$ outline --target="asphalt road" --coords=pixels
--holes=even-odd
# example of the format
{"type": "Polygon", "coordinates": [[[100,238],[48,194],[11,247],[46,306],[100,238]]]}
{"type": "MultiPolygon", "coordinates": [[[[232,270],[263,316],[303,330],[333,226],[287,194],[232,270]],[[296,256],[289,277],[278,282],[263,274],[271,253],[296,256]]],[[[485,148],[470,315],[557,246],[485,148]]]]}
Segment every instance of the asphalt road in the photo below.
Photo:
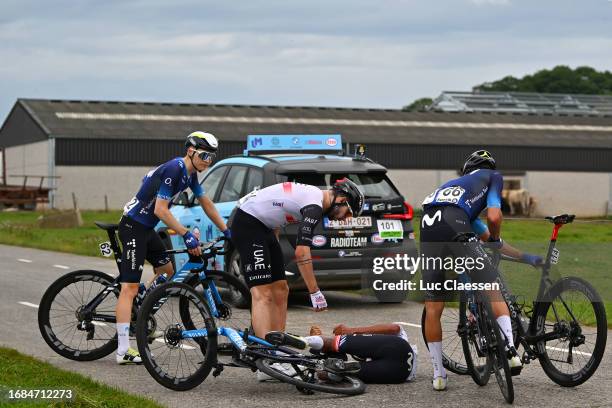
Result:
{"type": "MultiPolygon", "coordinates": [[[[306,307],[305,296],[293,296],[288,317],[288,330],[297,334],[306,333],[311,324],[319,324],[328,334],[335,324],[362,325],[378,322],[402,321],[413,343],[418,343],[418,374],[415,382],[398,385],[369,385],[366,394],[354,397],[340,397],[323,394],[304,396],[293,387],[285,384],[258,383],[253,373],[245,369],[228,368],[217,378],[210,377],[200,386],[190,391],[180,393],[168,390],[156,383],[142,366],[117,366],[113,355],[94,362],[75,362],[56,355],[41,338],[37,324],[37,306],[43,293],[52,282],[65,273],[78,269],[96,269],[116,275],[115,263],[109,260],[0,245],[0,344],[40,358],[62,368],[78,372],[110,385],[151,398],[169,407],[195,406],[201,404],[209,407],[256,406],[328,407],[332,406],[407,407],[447,407],[470,406],[479,407],[506,406],[494,378],[486,387],[477,387],[468,376],[459,376],[449,373],[449,384],[447,392],[433,392],[430,381],[431,368],[427,351],[420,334],[421,305],[413,303],[394,305],[378,304],[372,300],[336,292],[326,293],[330,307],[330,312],[315,314],[306,307]]],[[[596,374],[583,385],[571,389],[559,387],[547,378],[536,361],[527,366],[519,377],[514,377],[516,397],[514,407],[612,407],[612,365],[609,340],[606,355],[596,374]]]]}

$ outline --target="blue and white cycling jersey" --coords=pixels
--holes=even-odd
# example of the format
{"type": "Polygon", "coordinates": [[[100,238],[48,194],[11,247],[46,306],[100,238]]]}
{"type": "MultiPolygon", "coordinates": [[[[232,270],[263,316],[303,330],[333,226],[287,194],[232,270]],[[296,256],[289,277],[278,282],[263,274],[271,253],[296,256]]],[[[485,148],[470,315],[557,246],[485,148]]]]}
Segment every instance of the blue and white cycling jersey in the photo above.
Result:
{"type": "Polygon", "coordinates": [[[125,205],[123,214],[142,224],[152,228],[159,222],[159,218],[154,214],[155,204],[157,198],[170,201],[169,208],[173,199],[180,193],[190,187],[197,198],[202,196],[204,192],[198,181],[197,173],[187,174],[185,163],[180,156],[167,162],[148,172],[143,179],[142,184],[136,195],[125,205]]]}
{"type": "Polygon", "coordinates": [[[422,204],[423,209],[440,206],[455,206],[463,209],[469,218],[474,232],[480,235],[487,230],[486,226],[478,217],[481,212],[486,208],[501,208],[501,192],[503,188],[503,177],[498,171],[487,169],[477,169],[459,178],[448,181],[426,197],[422,204]]]}

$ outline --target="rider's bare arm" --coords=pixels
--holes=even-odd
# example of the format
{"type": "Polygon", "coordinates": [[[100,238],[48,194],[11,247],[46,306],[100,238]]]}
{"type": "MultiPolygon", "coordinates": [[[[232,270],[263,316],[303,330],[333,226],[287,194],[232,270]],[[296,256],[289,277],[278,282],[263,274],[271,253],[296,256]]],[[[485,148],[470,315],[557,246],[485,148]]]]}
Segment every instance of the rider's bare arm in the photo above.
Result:
{"type": "Polygon", "coordinates": [[[295,252],[296,263],[298,267],[300,273],[308,289],[309,293],[314,293],[320,291],[314,274],[311,255],[311,250],[309,246],[303,245],[297,245],[295,252]]]}
{"type": "Polygon", "coordinates": [[[188,231],[172,214],[169,209],[169,200],[165,200],[158,197],[155,203],[154,214],[170,228],[174,230],[178,234],[182,236],[188,231]]]}
{"type": "Polygon", "coordinates": [[[218,212],[214,204],[208,197],[204,196],[200,196],[198,199],[199,202],[204,211],[209,218],[217,227],[221,231],[227,230],[227,227],[223,219],[218,212]]]}
{"type": "Polygon", "coordinates": [[[496,240],[500,238],[501,227],[503,219],[502,212],[500,208],[492,207],[487,209],[487,214],[486,214],[488,230],[492,238],[496,240]]]}
{"type": "Polygon", "coordinates": [[[333,331],[335,335],[348,334],[371,334],[394,335],[399,335],[401,328],[398,324],[389,323],[391,324],[378,324],[369,326],[357,327],[349,327],[341,324],[336,326],[333,331]]]}

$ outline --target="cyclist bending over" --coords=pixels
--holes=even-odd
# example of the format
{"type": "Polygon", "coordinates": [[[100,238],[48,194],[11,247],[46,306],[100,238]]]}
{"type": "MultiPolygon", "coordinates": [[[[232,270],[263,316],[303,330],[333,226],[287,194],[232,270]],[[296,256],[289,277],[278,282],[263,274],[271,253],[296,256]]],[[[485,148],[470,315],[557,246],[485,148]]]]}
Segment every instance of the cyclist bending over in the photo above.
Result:
{"type": "MultiPolygon", "coordinates": [[[[423,203],[423,212],[420,237],[422,256],[429,258],[461,257],[470,256],[476,257],[479,255],[469,253],[469,246],[460,246],[452,243],[459,233],[476,233],[484,241],[509,256],[520,259],[535,266],[543,261],[541,257],[521,252],[502,241],[500,236],[502,220],[501,203],[501,193],[503,186],[503,177],[496,169],[496,162],[487,150],[479,150],[470,155],[463,166],[461,177],[447,182],[426,197],[423,203]],[[477,217],[486,208],[487,226],[477,217]]],[[[429,290],[426,294],[425,309],[426,309],[425,334],[433,367],[433,390],[445,390],[447,383],[446,373],[443,366],[441,345],[442,331],[440,320],[444,307],[444,291],[429,290]]],[[[497,322],[510,344],[514,343],[508,308],[499,291],[488,293],[497,322]]],[[[423,265],[423,281],[430,287],[431,283],[443,284],[445,270],[423,265]]],[[[472,276],[473,281],[493,282],[498,275],[494,267],[485,259],[485,270],[479,271],[481,276],[472,276]]],[[[520,359],[515,356],[510,362],[511,368],[521,365],[520,359]]]]}
{"type": "Polygon", "coordinates": [[[338,181],[328,190],[322,190],[314,186],[291,182],[280,183],[250,193],[241,199],[231,223],[232,241],[239,253],[242,264],[242,271],[252,296],[252,324],[256,335],[262,338],[270,331],[284,331],[287,312],[287,302],[289,290],[286,280],[282,251],[278,239],[279,229],[288,223],[299,222],[295,253],[296,262],[300,273],[308,289],[314,311],[321,311],[327,309],[327,303],[317,284],[313,269],[311,254],[312,237],[316,227],[324,215],[332,219],[338,220],[360,215],[363,206],[364,196],[355,183],[346,178],[338,181]]]}
{"type": "Polygon", "coordinates": [[[185,145],[187,150],[186,155],[171,160],[150,171],[143,179],[141,187],[134,198],[125,205],[118,231],[123,250],[122,253],[120,274],[121,290],[116,309],[118,344],[116,359],[119,364],[142,363],[141,358],[137,351],[131,348],[129,342],[129,331],[133,299],[137,295],[145,258],[154,267],[155,275],[165,274],[170,278],[174,272],[169,256],[163,254],[165,247],[161,239],[154,229],[155,225],[161,220],[170,228],[182,236],[190,254],[201,255],[198,239],[186,228],[177,221],[169,210],[173,198],[186,189],[190,187],[207,215],[224,234],[229,238],[229,231],[210,199],[206,198],[197,178],[197,173],[206,170],[214,159],[219,143],[213,134],[197,131],[188,135],[185,145]]]}

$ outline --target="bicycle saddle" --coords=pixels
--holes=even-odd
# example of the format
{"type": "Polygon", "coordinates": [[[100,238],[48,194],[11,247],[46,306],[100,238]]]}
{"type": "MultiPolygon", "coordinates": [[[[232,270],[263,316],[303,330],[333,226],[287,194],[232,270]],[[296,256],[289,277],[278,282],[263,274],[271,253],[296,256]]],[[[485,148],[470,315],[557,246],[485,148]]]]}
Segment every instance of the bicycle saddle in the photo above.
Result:
{"type": "Polygon", "coordinates": [[[118,224],[114,224],[106,223],[95,221],[94,223],[100,228],[107,231],[113,231],[118,229],[118,224]]]}
{"type": "Polygon", "coordinates": [[[544,218],[555,224],[565,224],[572,223],[575,218],[575,214],[564,214],[560,215],[554,216],[548,216],[544,218]]]}

